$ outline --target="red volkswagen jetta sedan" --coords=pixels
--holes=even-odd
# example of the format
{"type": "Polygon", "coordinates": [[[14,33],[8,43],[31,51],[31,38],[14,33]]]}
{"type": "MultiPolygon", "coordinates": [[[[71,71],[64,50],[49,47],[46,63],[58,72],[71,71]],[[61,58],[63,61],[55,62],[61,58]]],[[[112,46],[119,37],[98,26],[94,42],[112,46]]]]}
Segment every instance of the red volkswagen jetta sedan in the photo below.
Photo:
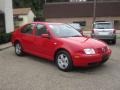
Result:
{"type": "Polygon", "coordinates": [[[79,67],[88,67],[102,64],[108,60],[111,54],[111,51],[109,47],[104,43],[95,39],[84,37],[76,30],[70,26],[66,24],[62,23],[56,23],[38,22],[34,22],[25,25],[19,28],[14,32],[13,31],[12,40],[12,44],[13,44],[15,48],[15,52],[18,56],[22,56],[24,53],[28,53],[36,56],[45,58],[51,61],[54,61],[59,69],[64,71],[68,71],[72,69],[74,67],[72,66],[79,67]]]}

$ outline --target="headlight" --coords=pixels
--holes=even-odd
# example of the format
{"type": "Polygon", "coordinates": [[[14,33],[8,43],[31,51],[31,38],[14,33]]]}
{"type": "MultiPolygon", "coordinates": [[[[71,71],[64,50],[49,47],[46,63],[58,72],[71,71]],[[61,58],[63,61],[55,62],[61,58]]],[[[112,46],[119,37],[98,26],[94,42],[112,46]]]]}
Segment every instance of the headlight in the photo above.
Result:
{"type": "Polygon", "coordinates": [[[89,54],[95,54],[95,50],[91,48],[86,48],[88,49],[84,49],[85,54],[91,55],[89,54]]]}

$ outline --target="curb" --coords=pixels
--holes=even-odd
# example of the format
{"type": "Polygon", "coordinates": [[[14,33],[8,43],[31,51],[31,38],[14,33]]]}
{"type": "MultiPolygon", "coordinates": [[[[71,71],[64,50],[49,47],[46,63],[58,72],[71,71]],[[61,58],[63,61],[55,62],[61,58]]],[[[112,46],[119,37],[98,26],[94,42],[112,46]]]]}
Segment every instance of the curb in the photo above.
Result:
{"type": "Polygon", "coordinates": [[[1,48],[0,47],[0,51],[2,51],[11,47],[13,46],[7,46],[9,47],[1,48]]]}
{"type": "Polygon", "coordinates": [[[12,47],[12,44],[9,42],[1,45],[0,46],[0,51],[1,51],[8,48],[12,47]]]}

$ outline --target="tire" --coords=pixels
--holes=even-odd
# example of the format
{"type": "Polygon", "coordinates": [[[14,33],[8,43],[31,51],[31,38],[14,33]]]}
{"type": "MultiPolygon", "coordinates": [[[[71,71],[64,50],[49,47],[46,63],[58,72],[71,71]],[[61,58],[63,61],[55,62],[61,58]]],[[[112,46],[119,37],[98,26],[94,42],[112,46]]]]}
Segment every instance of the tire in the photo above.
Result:
{"type": "Polygon", "coordinates": [[[16,43],[15,44],[15,51],[16,55],[21,56],[25,55],[24,54],[23,49],[20,43],[18,42],[16,43]]]}
{"type": "Polygon", "coordinates": [[[59,69],[63,71],[67,72],[71,70],[72,70],[73,65],[72,62],[70,54],[66,51],[64,50],[62,50],[58,52],[55,57],[56,64],[59,69]]]}
{"type": "Polygon", "coordinates": [[[113,39],[112,42],[112,44],[116,44],[116,39],[113,39]]]}

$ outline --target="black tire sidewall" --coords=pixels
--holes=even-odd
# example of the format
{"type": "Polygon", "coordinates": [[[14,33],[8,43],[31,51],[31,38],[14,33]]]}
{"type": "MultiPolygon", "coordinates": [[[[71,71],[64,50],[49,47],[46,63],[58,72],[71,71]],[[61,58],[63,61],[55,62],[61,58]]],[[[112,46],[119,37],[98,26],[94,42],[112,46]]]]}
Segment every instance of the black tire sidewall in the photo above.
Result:
{"type": "Polygon", "coordinates": [[[116,44],[116,39],[113,39],[112,42],[112,44],[116,44]]]}

